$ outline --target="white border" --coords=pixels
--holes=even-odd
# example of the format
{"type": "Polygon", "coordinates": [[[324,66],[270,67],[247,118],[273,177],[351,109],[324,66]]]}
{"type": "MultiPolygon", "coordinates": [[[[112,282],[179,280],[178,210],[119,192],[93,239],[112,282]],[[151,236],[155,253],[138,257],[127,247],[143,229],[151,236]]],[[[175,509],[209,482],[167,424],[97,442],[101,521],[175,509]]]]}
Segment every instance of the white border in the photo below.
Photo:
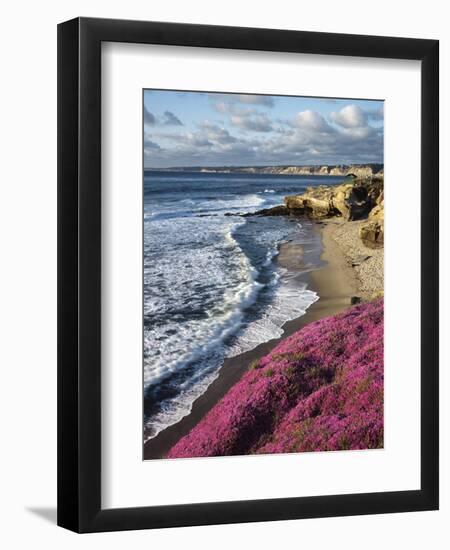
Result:
{"type": "Polygon", "coordinates": [[[107,508],[347,493],[416,489],[420,488],[420,248],[420,62],[176,47],[103,43],[102,48],[102,434],[102,507],[107,508]],[[385,99],[385,171],[386,177],[385,312],[385,449],[380,451],[338,452],[226,458],[142,461],[142,88],[156,88],[385,99]]]}

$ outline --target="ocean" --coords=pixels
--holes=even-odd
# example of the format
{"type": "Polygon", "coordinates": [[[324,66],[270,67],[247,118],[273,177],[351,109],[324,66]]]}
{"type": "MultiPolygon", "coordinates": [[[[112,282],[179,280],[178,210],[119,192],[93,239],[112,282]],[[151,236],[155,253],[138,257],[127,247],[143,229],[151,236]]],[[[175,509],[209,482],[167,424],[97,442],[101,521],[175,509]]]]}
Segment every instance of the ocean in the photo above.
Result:
{"type": "Polygon", "coordinates": [[[224,359],[252,349],[261,343],[281,336],[284,323],[304,314],[307,308],[319,298],[308,286],[306,281],[299,285],[298,277],[277,265],[276,257],[281,244],[293,240],[302,245],[303,253],[299,270],[305,273],[320,267],[321,240],[312,222],[282,217],[242,217],[235,214],[254,211],[283,203],[284,196],[303,192],[309,186],[339,183],[343,177],[317,176],[279,176],[275,175],[144,171],[144,182],[144,438],[144,442],[189,413],[193,403],[207,388],[217,376],[224,359]]]}

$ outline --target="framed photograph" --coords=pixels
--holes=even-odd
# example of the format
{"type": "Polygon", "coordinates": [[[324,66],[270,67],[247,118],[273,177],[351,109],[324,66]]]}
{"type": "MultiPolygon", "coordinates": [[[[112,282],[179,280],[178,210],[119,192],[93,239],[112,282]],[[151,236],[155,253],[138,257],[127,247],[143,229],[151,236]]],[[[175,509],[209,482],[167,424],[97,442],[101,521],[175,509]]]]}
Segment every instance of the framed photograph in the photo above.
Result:
{"type": "Polygon", "coordinates": [[[58,525],[79,532],[89,532],[429,510],[438,509],[438,41],[430,40],[165,23],[77,18],[58,26],[58,525]]]}

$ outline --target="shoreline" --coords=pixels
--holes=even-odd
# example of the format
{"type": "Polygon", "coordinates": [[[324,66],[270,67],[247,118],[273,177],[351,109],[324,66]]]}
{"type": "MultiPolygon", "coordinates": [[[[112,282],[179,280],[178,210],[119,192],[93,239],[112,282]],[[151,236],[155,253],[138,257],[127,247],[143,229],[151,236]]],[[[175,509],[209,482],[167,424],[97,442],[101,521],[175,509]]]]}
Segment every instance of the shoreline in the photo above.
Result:
{"type": "MultiPolygon", "coordinates": [[[[351,265],[352,255],[349,250],[345,250],[335,239],[337,228],[347,226],[349,222],[330,221],[318,223],[316,228],[321,231],[322,245],[321,259],[326,264],[308,274],[308,288],[318,294],[319,299],[308,308],[305,314],[284,324],[282,336],[263,343],[251,350],[225,360],[217,377],[207,389],[193,404],[191,412],[176,423],[163,430],[155,437],[144,443],[144,460],[161,458],[204,417],[239,380],[252,362],[264,356],[282,340],[312,322],[341,312],[351,306],[351,297],[366,295],[355,270],[351,265]]],[[[301,258],[301,245],[292,242],[281,245],[277,263],[291,271],[295,271],[301,258]]]]}

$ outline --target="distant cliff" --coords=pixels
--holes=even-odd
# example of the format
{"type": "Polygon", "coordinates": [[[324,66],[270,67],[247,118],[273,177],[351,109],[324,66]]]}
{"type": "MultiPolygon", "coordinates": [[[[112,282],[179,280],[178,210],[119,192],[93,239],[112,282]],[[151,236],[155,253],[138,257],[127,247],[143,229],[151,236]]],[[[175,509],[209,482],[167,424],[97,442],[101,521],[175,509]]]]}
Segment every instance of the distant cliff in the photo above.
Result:
{"type": "MultiPolygon", "coordinates": [[[[246,167],[234,170],[246,173],[290,175],[315,175],[346,176],[352,174],[359,178],[383,174],[383,164],[355,164],[353,165],[324,165],[302,166],[278,166],[256,167],[246,167]]],[[[203,169],[202,171],[210,171],[210,169],[203,169]]]]}
{"type": "Polygon", "coordinates": [[[383,175],[383,164],[367,163],[366,164],[336,165],[301,165],[303,166],[291,165],[261,166],[240,166],[194,167],[174,167],[165,169],[162,171],[180,171],[191,172],[214,173],[241,173],[264,174],[293,175],[315,175],[346,176],[352,174],[360,178],[376,175],[383,175]]]}

